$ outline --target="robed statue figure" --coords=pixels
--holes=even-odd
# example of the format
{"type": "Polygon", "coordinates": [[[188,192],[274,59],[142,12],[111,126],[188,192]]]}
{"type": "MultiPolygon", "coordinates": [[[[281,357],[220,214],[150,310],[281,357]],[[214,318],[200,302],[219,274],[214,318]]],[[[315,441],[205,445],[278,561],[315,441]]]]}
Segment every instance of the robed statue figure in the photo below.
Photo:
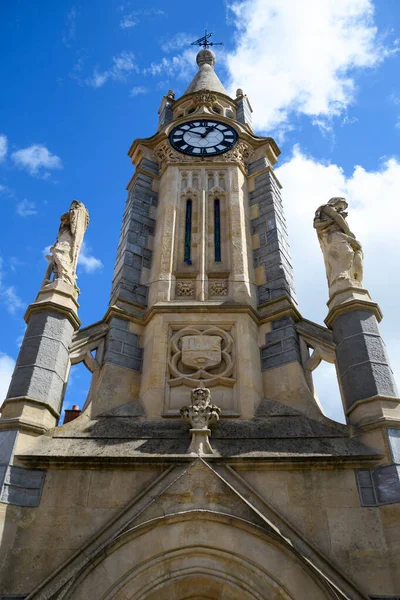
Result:
{"type": "Polygon", "coordinates": [[[325,264],[330,296],[341,290],[350,287],[362,287],[363,269],[363,253],[361,245],[349,228],[346,219],[347,215],[346,211],[348,204],[344,198],[336,197],[330,199],[328,203],[319,207],[315,213],[314,224],[323,254],[325,264]]]}
{"type": "Polygon", "coordinates": [[[50,248],[50,255],[47,257],[50,263],[46,273],[45,284],[50,282],[52,274],[54,280],[61,280],[76,288],[76,270],[79,253],[81,249],[84,235],[89,223],[89,214],[83,203],[73,199],[69,211],[61,216],[61,220],[57,238],[54,244],[50,248]]]}

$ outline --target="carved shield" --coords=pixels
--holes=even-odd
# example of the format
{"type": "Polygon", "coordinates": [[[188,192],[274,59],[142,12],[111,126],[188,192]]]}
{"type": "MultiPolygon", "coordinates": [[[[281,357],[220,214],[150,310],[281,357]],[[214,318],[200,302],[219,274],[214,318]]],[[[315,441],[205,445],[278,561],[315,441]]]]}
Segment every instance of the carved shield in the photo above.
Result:
{"type": "Polygon", "coordinates": [[[209,335],[192,335],[182,337],[182,362],[185,366],[197,369],[205,369],[217,366],[221,363],[221,337],[209,335]]]}

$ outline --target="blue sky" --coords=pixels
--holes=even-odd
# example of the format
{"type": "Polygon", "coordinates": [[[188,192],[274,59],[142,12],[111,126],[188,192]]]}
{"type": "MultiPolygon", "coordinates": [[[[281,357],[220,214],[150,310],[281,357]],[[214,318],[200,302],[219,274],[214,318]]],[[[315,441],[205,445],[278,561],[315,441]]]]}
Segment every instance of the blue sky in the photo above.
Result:
{"type": "MultiPolygon", "coordinates": [[[[143,3],[107,0],[97,1],[3,0],[0,6],[1,81],[0,114],[0,199],[2,210],[0,248],[0,391],[3,397],[24,330],[23,315],[25,307],[34,300],[46,267],[42,251],[55,240],[60,216],[75,197],[85,203],[91,214],[79,275],[81,318],[84,326],[102,318],[107,306],[120,225],[126,196],[125,187],[133,171],[126,153],[134,138],[151,136],[156,130],[160,101],[170,87],[180,96],[196,71],[194,50],[189,43],[202,35],[205,25],[226,45],[217,49],[217,73],[231,93],[241,86],[248,95],[253,108],[255,132],[275,137],[282,151],[277,172],[282,184],[300,307],[304,317],[321,323],[326,315],[327,290],[323,262],[311,221],[315,208],[334,195],[344,195],[350,202],[350,224],[365,248],[365,284],[386,315],[382,328],[396,374],[400,378],[399,328],[397,310],[400,287],[398,275],[400,198],[400,3],[396,0],[375,3],[369,0],[308,0],[307,4],[284,0],[202,1],[203,22],[199,20],[198,6],[184,1],[143,3]]],[[[317,389],[329,415],[341,417],[333,373],[328,366],[317,370],[317,389]]],[[[65,404],[83,404],[89,379],[83,367],[76,367],[65,404]]]]}

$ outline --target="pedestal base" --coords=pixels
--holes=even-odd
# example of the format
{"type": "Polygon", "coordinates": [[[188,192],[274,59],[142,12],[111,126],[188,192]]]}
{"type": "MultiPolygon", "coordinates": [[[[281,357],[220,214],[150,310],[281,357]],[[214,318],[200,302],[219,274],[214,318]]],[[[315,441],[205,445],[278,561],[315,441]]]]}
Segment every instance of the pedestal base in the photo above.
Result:
{"type": "Polygon", "coordinates": [[[209,442],[209,437],[211,434],[211,429],[189,429],[192,436],[191,443],[188,449],[188,453],[192,453],[198,455],[202,455],[213,454],[213,450],[209,442]]]}

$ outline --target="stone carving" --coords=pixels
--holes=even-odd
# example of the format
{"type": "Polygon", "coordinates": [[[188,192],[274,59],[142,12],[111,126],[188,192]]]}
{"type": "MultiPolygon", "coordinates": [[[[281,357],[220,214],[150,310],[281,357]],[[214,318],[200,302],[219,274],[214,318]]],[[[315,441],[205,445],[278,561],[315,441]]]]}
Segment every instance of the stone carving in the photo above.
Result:
{"type": "Polygon", "coordinates": [[[216,326],[200,329],[188,326],[174,333],[170,341],[169,354],[169,370],[172,377],[169,381],[170,387],[185,384],[191,387],[198,386],[200,380],[208,386],[223,385],[232,386],[235,381],[232,376],[234,366],[232,356],[233,339],[230,333],[216,326]]]}
{"type": "Polygon", "coordinates": [[[83,203],[75,200],[71,204],[69,211],[61,216],[61,221],[57,238],[54,244],[50,249],[50,255],[45,257],[50,261],[46,274],[45,283],[49,283],[52,274],[54,274],[54,280],[61,280],[76,288],[76,270],[79,254],[83,241],[84,234],[89,224],[89,214],[83,203]]]}
{"type": "Polygon", "coordinates": [[[227,296],[228,294],[228,280],[224,279],[210,279],[209,282],[209,296],[227,296]]]}
{"type": "Polygon", "coordinates": [[[180,412],[183,419],[191,424],[190,432],[192,435],[191,443],[187,453],[204,454],[212,454],[213,451],[209,442],[210,430],[209,425],[218,421],[221,411],[219,407],[211,404],[211,393],[208,388],[198,387],[191,391],[191,405],[181,408],[180,412]]]}
{"type": "Polygon", "coordinates": [[[344,210],[349,206],[344,198],[334,197],[328,203],[319,207],[315,213],[314,224],[323,254],[325,264],[330,296],[342,289],[350,287],[362,287],[363,269],[363,253],[361,245],[350,230],[346,220],[347,214],[344,210]]]}
{"type": "Polygon", "coordinates": [[[206,159],[201,157],[195,157],[191,155],[186,155],[173,149],[166,139],[154,148],[153,153],[155,158],[160,164],[162,168],[167,164],[191,162],[196,161],[200,162],[206,160],[209,162],[230,162],[240,164],[244,171],[247,169],[247,162],[255,152],[246,142],[239,141],[233,149],[223,154],[212,157],[206,157],[206,159]]]}
{"type": "Polygon", "coordinates": [[[177,280],[176,283],[176,296],[179,297],[194,297],[194,281],[192,280],[185,280],[181,279],[183,280],[177,280]]]}
{"type": "Polygon", "coordinates": [[[202,90],[193,96],[192,101],[193,105],[200,105],[202,104],[210,106],[214,104],[217,100],[217,96],[214,94],[206,90],[202,90]]]}

